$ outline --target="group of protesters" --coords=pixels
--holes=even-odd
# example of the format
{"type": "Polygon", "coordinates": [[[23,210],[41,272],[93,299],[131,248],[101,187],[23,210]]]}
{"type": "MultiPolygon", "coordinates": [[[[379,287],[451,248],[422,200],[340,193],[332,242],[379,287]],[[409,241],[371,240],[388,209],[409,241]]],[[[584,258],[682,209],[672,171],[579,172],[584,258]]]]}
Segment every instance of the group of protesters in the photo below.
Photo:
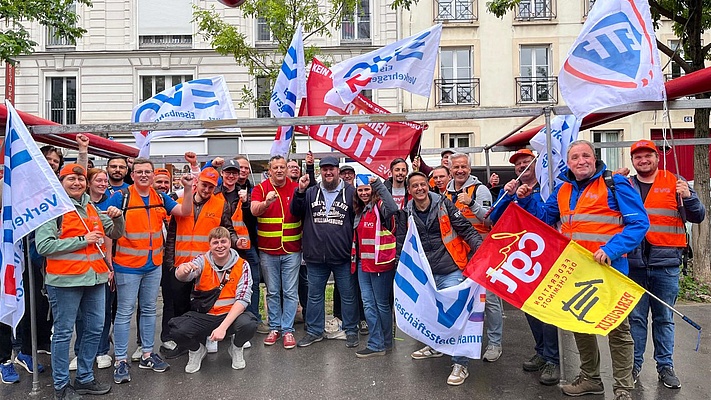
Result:
{"type": "MultiPolygon", "coordinates": [[[[636,175],[624,169],[611,173],[596,156],[592,143],[580,140],[569,145],[566,171],[550,197],[543,201],[534,168],[535,154],[524,148],[509,158],[518,177],[503,185],[495,202],[489,186],[472,175],[470,156],[450,150],[442,151],[441,164],[432,169],[416,157],[411,164],[399,157],[390,164],[391,177],[383,182],[373,175],[359,174],[333,157],[323,157],[318,163],[320,179],[316,179],[314,157],[307,154],[305,174],[300,162],[275,155],[269,161],[266,180],[250,182],[251,167],[247,157],[216,158],[201,168],[194,153],[184,153],[192,171],[177,178],[147,159],[109,158],[106,170],[87,167],[88,137],[77,135],[78,163],[64,164],[60,150],[43,147],[43,152],[77,210],[45,224],[35,231],[33,267],[42,278],[32,290],[45,294],[37,304],[38,349],[51,355],[53,383],[57,399],[110,392],[111,386],[96,379],[92,369],[114,367],[114,383],[131,382],[131,361],[140,368],[162,373],[171,367],[165,360],[187,355],[186,373],[198,372],[207,353],[217,352],[217,343],[227,339],[232,369],[246,368],[244,349],[251,346],[256,331],[265,334],[264,346],[307,347],[328,338],[343,339],[359,359],[386,355],[393,347],[393,279],[411,216],[439,291],[463,282],[463,269],[512,201],[588,249],[598,263],[610,265],[672,306],[676,299],[682,252],[687,244],[685,222],[700,223],[706,211],[685,180],[659,168],[660,154],[652,141],[641,140],[629,150],[636,175]],[[325,291],[331,274],[335,283],[334,318],[326,321],[325,291]],[[163,299],[160,356],[154,345],[159,290],[163,299]],[[134,314],[138,333],[136,351],[129,357],[129,333],[134,314]],[[260,281],[266,285],[266,316],[259,315],[260,281]],[[300,318],[305,324],[305,335],[296,340],[294,325],[300,318]],[[69,360],[69,346],[75,332],[74,359],[69,360]],[[109,356],[112,322],[114,357],[109,356]],[[70,381],[70,370],[77,370],[73,385],[70,381]],[[359,341],[364,334],[369,336],[363,347],[359,341]]],[[[608,335],[616,400],[628,400],[642,368],[650,310],[655,361],[660,380],[667,388],[681,387],[673,367],[674,323],[671,310],[645,295],[629,317],[608,335]]],[[[535,354],[521,365],[525,371],[538,373],[541,385],[556,385],[561,381],[557,327],[526,315],[535,341],[535,354]]],[[[581,360],[580,375],[560,389],[569,396],[605,393],[600,374],[600,356],[595,335],[574,334],[581,360]]],[[[486,346],[481,359],[495,363],[502,355],[503,320],[501,299],[487,290],[485,306],[486,346]]],[[[4,383],[18,382],[19,377],[13,366],[11,329],[0,323],[0,372],[4,383]]],[[[19,329],[21,348],[14,362],[32,373],[29,323],[19,329]]],[[[469,375],[469,358],[454,355],[448,385],[462,385],[469,375]]],[[[439,350],[426,346],[410,354],[417,360],[444,356],[439,350]]],[[[498,185],[498,176],[493,174],[488,184],[498,185]]]]}

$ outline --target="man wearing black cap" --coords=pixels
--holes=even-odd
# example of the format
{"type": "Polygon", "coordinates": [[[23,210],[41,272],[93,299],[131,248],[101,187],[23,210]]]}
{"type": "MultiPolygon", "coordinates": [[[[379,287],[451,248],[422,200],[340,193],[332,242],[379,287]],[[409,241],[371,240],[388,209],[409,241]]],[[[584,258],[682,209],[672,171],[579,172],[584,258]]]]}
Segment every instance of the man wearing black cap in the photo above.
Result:
{"type": "Polygon", "coordinates": [[[307,264],[309,288],[309,297],[306,317],[307,333],[298,343],[298,347],[305,347],[322,340],[325,326],[324,303],[326,283],[329,277],[333,272],[336,286],[341,294],[343,328],[346,332],[346,347],[353,348],[359,346],[358,331],[358,312],[355,295],[355,282],[350,267],[354,215],[353,206],[354,186],[346,184],[339,176],[339,161],[334,157],[324,157],[320,163],[321,184],[308,188],[310,180],[307,174],[301,178],[290,207],[292,215],[303,217],[303,257],[307,264]]]}
{"type": "Polygon", "coordinates": [[[354,186],[355,177],[356,175],[355,170],[352,166],[348,165],[342,165],[344,166],[340,167],[339,173],[339,177],[344,181],[349,184],[349,185],[354,186]]]}

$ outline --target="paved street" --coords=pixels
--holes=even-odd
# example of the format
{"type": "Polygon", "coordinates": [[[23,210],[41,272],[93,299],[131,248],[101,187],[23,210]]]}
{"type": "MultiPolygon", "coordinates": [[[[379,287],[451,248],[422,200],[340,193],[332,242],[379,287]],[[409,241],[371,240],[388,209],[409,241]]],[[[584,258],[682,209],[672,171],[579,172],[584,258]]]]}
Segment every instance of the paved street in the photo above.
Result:
{"type": "MultiPolygon", "coordinates": [[[[131,371],[133,380],[129,384],[115,385],[103,399],[230,399],[237,398],[260,399],[426,399],[565,399],[558,388],[539,385],[536,374],[523,372],[520,363],[532,355],[533,341],[523,314],[507,306],[504,333],[504,351],[500,360],[492,364],[475,360],[470,363],[470,376],[463,386],[450,388],[445,382],[450,370],[448,357],[417,362],[408,355],[420,346],[410,338],[395,341],[395,350],[384,357],[357,360],[352,349],[346,349],[344,341],[323,341],[306,348],[286,350],[280,344],[267,348],[261,342],[265,335],[258,335],[253,341],[254,347],[246,351],[247,369],[240,371],[231,370],[226,343],[222,343],[217,354],[208,355],[198,373],[191,375],[183,373],[187,355],[171,362],[171,370],[162,374],[139,369],[135,362],[131,371]]],[[[711,399],[711,345],[708,331],[703,332],[700,350],[695,353],[696,331],[677,317],[676,370],[682,382],[681,390],[672,391],[658,384],[650,347],[647,352],[646,362],[633,398],[640,400],[696,400],[711,399]]],[[[0,399],[27,399],[31,388],[31,376],[21,369],[21,383],[13,385],[0,385],[0,399]]],[[[679,305],[678,309],[707,329],[711,331],[711,305],[679,305]]],[[[612,399],[612,379],[605,339],[601,339],[603,355],[603,375],[607,395],[583,397],[592,400],[612,399]]],[[[572,379],[577,371],[577,360],[571,336],[566,335],[563,340],[567,343],[564,361],[565,377],[572,379]]],[[[48,370],[41,375],[41,393],[36,398],[52,398],[51,376],[48,370]]],[[[98,378],[110,382],[112,369],[99,370],[98,378]]],[[[297,325],[297,340],[303,333],[303,325],[297,325]]],[[[43,363],[49,363],[49,356],[40,356],[43,363]]],[[[361,347],[368,339],[361,336],[361,347]]]]}

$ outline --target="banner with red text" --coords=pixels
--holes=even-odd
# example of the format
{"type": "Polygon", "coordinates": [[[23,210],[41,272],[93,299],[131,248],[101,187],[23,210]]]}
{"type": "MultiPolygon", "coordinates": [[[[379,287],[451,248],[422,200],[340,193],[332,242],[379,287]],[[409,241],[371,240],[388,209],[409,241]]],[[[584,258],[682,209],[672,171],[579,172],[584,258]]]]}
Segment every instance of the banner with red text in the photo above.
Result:
{"type": "MultiPolygon", "coordinates": [[[[420,124],[409,122],[393,122],[391,123],[347,124],[325,126],[297,127],[296,130],[307,134],[316,140],[342,152],[382,178],[390,177],[389,164],[395,158],[407,158],[413,150],[417,149],[423,128],[420,124]]],[[[306,108],[302,102],[300,117],[304,115],[303,111],[308,111],[306,115],[313,116],[328,116],[370,114],[384,114],[389,112],[360,94],[352,103],[345,104],[337,94],[325,96],[333,87],[331,71],[318,60],[314,58],[307,84],[307,96],[306,108]]]]}
{"type": "Polygon", "coordinates": [[[573,332],[606,335],[626,318],[644,293],[644,289],[628,278],[611,267],[597,263],[589,251],[531,215],[515,204],[511,204],[465,268],[464,275],[479,283],[509,303],[542,321],[573,332]]]}

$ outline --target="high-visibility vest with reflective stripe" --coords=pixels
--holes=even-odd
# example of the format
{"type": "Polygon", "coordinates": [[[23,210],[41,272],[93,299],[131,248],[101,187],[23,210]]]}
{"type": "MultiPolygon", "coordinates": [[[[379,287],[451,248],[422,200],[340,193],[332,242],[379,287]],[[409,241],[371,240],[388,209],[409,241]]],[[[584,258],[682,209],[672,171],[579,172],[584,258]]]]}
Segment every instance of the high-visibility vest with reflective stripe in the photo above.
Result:
{"type": "Polygon", "coordinates": [[[446,206],[440,202],[438,212],[438,219],[440,227],[442,241],[453,259],[460,269],[464,269],[468,261],[468,255],[470,251],[470,247],[462,237],[460,237],[452,227],[449,215],[447,212],[446,206]]]}
{"type": "Polygon", "coordinates": [[[678,210],[676,187],[677,177],[673,174],[667,171],[659,170],[655,179],[644,202],[644,205],[649,217],[650,223],[650,227],[646,235],[646,239],[651,245],[666,247],[687,247],[685,227],[678,210]]]}
{"type": "MultiPolygon", "coordinates": [[[[236,293],[238,284],[243,272],[244,260],[240,257],[229,272],[229,276],[226,281],[215,303],[208,313],[212,315],[222,315],[228,313],[236,300],[236,293]]],[[[203,267],[202,272],[194,288],[195,291],[201,291],[206,292],[221,287],[220,277],[213,267],[208,258],[204,257],[205,263],[203,267]]]]}
{"type": "MultiPolygon", "coordinates": [[[[358,240],[358,250],[361,263],[361,269],[365,272],[375,273],[388,271],[395,268],[396,250],[396,237],[380,222],[378,205],[375,206],[363,214],[355,231],[355,238],[352,250],[355,256],[356,246],[355,240],[358,240]],[[376,235],[379,240],[379,244],[376,251],[376,235]]],[[[352,271],[355,271],[355,263],[352,264],[352,271]]],[[[353,261],[355,262],[355,257],[353,257],[353,261]]]]}
{"type": "MultiPolygon", "coordinates": [[[[302,225],[301,219],[292,215],[289,209],[290,204],[283,199],[281,195],[277,195],[277,201],[273,202],[262,215],[257,218],[258,249],[272,255],[280,255],[293,253],[301,250],[302,225]]],[[[276,191],[271,182],[267,180],[259,184],[265,196],[271,191],[276,191]]]]}
{"type": "Polygon", "coordinates": [[[558,193],[558,201],[561,223],[561,230],[564,235],[594,253],[605,244],[616,234],[622,232],[624,226],[621,212],[610,209],[608,202],[608,188],[602,176],[589,183],[580,196],[574,210],[569,209],[573,185],[567,182],[563,183],[558,193]]]}
{"type": "MultiPolygon", "coordinates": [[[[193,210],[189,216],[175,216],[176,228],[175,253],[174,265],[177,266],[183,263],[190,262],[198,256],[207,252],[210,249],[208,237],[210,230],[220,225],[225,205],[225,199],[212,195],[204,204],[201,209],[196,222],[194,214],[195,210],[195,205],[193,205],[193,210]]],[[[184,198],[181,198],[177,201],[181,204],[184,198]]]]}
{"type": "Polygon", "coordinates": [[[128,187],[129,193],[128,209],[125,214],[126,226],[124,235],[115,242],[116,253],[112,260],[117,264],[129,268],[140,268],[147,265],[149,250],[152,250],[152,263],[159,267],[163,261],[163,247],[164,243],[162,231],[165,218],[167,213],[163,205],[163,200],[153,188],[149,188],[149,205],[147,206],[133,185],[128,187]]]}
{"type": "Polygon", "coordinates": [[[247,248],[251,248],[251,243],[249,234],[248,229],[245,223],[244,223],[242,207],[242,202],[243,201],[239,200],[236,207],[235,211],[231,217],[232,225],[239,240],[240,239],[245,239],[247,242],[247,248]]]}
{"type": "MultiPolygon", "coordinates": [[[[56,253],[47,256],[46,273],[54,275],[81,275],[87,273],[91,267],[96,273],[108,273],[108,268],[97,246],[93,244],[87,244],[87,246],[69,253],[60,254],[56,253]]],[[[69,213],[63,215],[59,239],[73,238],[86,235],[87,233],[87,227],[93,231],[100,231],[103,235],[104,231],[103,226],[96,210],[90,203],[86,208],[88,218],[82,218],[76,211],[69,213]]]]}
{"type": "MultiPolygon", "coordinates": [[[[488,226],[474,214],[468,206],[461,203],[457,200],[456,196],[452,196],[454,194],[448,191],[444,194],[449,200],[453,202],[456,207],[461,211],[463,215],[481,235],[483,240],[487,237],[489,231],[492,229],[488,226]]],[[[473,185],[466,188],[466,193],[473,199],[475,199],[476,193],[475,192],[479,185],[473,185]]]]}

